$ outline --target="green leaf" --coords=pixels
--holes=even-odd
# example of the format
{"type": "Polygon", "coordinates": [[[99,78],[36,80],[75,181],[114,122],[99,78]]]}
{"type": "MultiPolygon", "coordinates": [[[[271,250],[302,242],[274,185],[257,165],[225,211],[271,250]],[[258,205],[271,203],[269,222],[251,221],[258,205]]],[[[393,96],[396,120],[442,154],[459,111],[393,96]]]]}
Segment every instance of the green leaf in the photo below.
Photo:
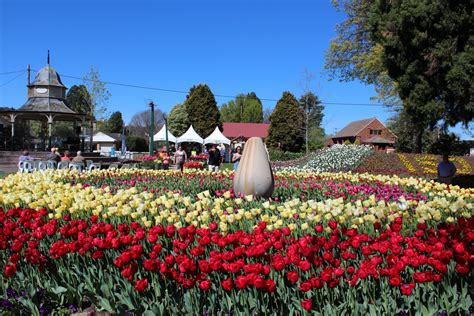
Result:
{"type": "Polygon", "coordinates": [[[67,292],[67,289],[61,286],[59,286],[57,287],[52,289],[52,292],[56,294],[59,294],[67,292]]]}
{"type": "Polygon", "coordinates": [[[113,309],[110,303],[107,299],[100,297],[99,301],[98,302],[100,306],[101,310],[102,308],[110,312],[113,312],[113,309]]]}

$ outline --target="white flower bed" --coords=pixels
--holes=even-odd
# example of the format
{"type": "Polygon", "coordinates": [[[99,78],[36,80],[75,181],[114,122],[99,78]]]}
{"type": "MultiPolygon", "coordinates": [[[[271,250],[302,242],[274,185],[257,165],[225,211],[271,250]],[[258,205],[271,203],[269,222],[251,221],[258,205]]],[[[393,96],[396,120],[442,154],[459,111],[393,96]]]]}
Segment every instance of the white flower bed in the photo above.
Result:
{"type": "Polygon", "coordinates": [[[373,152],[373,148],[366,145],[345,145],[337,144],[316,154],[306,163],[299,167],[290,167],[285,169],[289,171],[301,171],[324,172],[333,171],[331,172],[349,171],[360,165],[361,162],[373,152]]]}

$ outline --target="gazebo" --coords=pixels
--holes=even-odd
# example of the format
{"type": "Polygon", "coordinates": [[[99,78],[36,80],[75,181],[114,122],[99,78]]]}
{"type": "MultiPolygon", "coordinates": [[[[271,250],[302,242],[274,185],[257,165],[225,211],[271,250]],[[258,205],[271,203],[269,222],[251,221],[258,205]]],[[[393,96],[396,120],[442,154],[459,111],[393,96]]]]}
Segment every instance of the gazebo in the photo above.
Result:
{"type": "MultiPolygon", "coordinates": [[[[66,121],[77,122],[83,131],[89,124],[91,137],[92,139],[94,117],[87,114],[78,113],[72,110],[66,103],[66,92],[67,88],[62,82],[58,73],[51,66],[49,62],[49,52],[48,54],[48,64],[37,73],[34,81],[30,84],[30,69],[28,65],[27,86],[27,93],[28,99],[25,104],[16,110],[0,110],[0,116],[4,117],[11,124],[11,150],[14,150],[15,123],[18,119],[25,120],[46,121],[48,125],[48,146],[51,147],[52,127],[53,123],[57,121],[66,121]]],[[[77,129],[76,133],[80,134],[81,130],[77,129]]],[[[84,147],[84,139],[81,146],[84,147]]],[[[86,137],[83,132],[82,138],[86,137]]]]}

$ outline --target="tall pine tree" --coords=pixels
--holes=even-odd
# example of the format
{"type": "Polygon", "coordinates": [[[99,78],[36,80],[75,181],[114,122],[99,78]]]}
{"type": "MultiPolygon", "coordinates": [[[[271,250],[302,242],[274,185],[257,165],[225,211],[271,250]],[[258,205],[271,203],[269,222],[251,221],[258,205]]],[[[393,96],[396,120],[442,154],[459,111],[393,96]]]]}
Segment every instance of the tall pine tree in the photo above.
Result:
{"type": "Polygon", "coordinates": [[[205,84],[200,84],[191,88],[189,94],[186,99],[184,104],[187,112],[189,121],[193,126],[195,130],[200,136],[204,138],[210,135],[214,130],[217,125],[222,130],[222,124],[220,118],[220,114],[213,94],[209,87],[205,84]]]}
{"type": "Polygon", "coordinates": [[[85,114],[94,115],[91,111],[91,97],[85,85],[73,85],[68,91],[66,97],[66,101],[68,106],[74,111],[78,113],[85,114]]]}
{"type": "Polygon", "coordinates": [[[120,111],[115,111],[117,112],[112,113],[109,119],[106,121],[105,126],[105,130],[106,132],[115,133],[121,133],[124,126],[124,122],[120,111]]]}
{"type": "Polygon", "coordinates": [[[474,75],[474,36],[472,31],[473,19],[473,0],[446,1],[442,0],[423,1],[415,0],[394,1],[384,0],[376,0],[370,8],[369,21],[372,39],[383,47],[382,62],[388,74],[397,84],[397,90],[404,106],[404,111],[417,126],[415,148],[416,153],[422,151],[424,127],[441,123],[444,129],[461,121],[466,126],[474,119],[474,103],[473,99],[474,83],[472,79],[474,75]]]}
{"type": "Polygon", "coordinates": [[[279,100],[273,112],[270,117],[270,121],[269,134],[267,140],[268,147],[277,148],[286,151],[298,152],[302,150],[304,142],[304,113],[294,95],[289,92],[284,92],[282,96],[279,100]]]}

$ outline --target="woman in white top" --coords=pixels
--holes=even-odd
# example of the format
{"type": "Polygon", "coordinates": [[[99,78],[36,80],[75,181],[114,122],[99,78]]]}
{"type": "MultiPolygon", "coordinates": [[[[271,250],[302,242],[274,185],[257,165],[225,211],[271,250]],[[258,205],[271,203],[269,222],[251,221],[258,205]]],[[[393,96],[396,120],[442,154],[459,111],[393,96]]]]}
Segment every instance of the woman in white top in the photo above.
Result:
{"type": "Polygon", "coordinates": [[[177,169],[183,171],[183,167],[186,160],[187,160],[187,156],[185,151],[183,150],[181,146],[178,146],[178,150],[177,150],[174,155],[176,166],[177,164],[177,169]]]}

